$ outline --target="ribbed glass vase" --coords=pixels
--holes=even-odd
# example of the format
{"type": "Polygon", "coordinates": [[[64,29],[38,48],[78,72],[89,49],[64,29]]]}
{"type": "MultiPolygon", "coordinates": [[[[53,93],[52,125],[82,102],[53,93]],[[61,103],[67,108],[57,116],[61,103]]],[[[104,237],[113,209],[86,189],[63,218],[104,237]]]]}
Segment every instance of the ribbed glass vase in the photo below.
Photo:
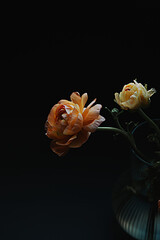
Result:
{"type": "MultiPolygon", "coordinates": [[[[133,150],[131,150],[130,159],[130,169],[125,172],[121,176],[118,180],[113,190],[113,207],[116,218],[118,222],[124,231],[134,238],[138,240],[160,240],[160,210],[158,207],[158,200],[160,200],[160,165],[157,164],[160,160],[158,156],[154,156],[155,160],[147,162],[136,154],[133,150]]],[[[152,134],[153,130],[149,128],[147,123],[142,123],[135,128],[133,132],[132,132],[137,140],[137,144],[143,145],[140,146],[141,150],[146,151],[147,156],[152,159],[152,151],[157,150],[155,144],[152,144],[148,138],[152,134]]],[[[160,120],[154,120],[159,126],[160,124],[160,120]]]]}

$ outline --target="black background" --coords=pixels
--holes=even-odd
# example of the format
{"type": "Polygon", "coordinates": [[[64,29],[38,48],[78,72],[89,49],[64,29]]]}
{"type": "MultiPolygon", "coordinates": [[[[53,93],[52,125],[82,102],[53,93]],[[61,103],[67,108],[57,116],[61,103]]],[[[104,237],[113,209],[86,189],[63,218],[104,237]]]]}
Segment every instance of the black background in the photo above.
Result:
{"type": "MultiPolygon", "coordinates": [[[[148,84],[148,88],[155,87],[158,92],[153,96],[150,108],[146,110],[151,117],[159,117],[160,55],[159,15],[152,9],[137,8],[136,12],[127,12],[118,14],[114,11],[97,21],[86,23],[82,26],[79,24],[72,28],[57,29],[55,22],[47,24],[38,20],[30,22],[26,21],[22,22],[20,17],[15,23],[12,18],[5,28],[3,36],[4,42],[1,46],[3,53],[2,57],[4,74],[1,83],[1,149],[0,188],[1,228],[0,233],[1,239],[53,239],[57,240],[64,239],[130,239],[116,223],[112,208],[112,189],[119,176],[129,165],[129,147],[127,142],[120,137],[115,140],[112,134],[99,132],[92,134],[87,142],[79,149],[72,149],[65,157],[61,158],[52,153],[49,147],[50,140],[45,136],[44,124],[51,107],[61,99],[68,99],[73,90],[82,93],[87,92],[89,96],[88,103],[97,97],[97,103],[101,103],[103,107],[101,114],[106,117],[106,122],[102,124],[110,126],[114,124],[104,108],[106,106],[111,109],[117,105],[113,101],[115,92],[120,92],[124,84],[128,83],[136,78],[139,82],[148,84]]],[[[135,115],[131,117],[138,119],[135,115]]]]}

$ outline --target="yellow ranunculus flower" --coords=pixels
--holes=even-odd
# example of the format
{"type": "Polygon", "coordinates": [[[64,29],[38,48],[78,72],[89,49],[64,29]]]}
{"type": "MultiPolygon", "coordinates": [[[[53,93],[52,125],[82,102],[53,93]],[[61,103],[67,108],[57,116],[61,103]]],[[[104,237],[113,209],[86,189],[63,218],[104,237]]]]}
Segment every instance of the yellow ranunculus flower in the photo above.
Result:
{"type": "Polygon", "coordinates": [[[133,82],[134,82],[135,83],[130,83],[124,86],[121,92],[119,93],[115,93],[115,101],[119,104],[122,109],[127,110],[132,110],[137,109],[141,107],[145,107],[149,104],[150,100],[150,97],[157,91],[153,88],[151,88],[151,89],[147,91],[147,85],[143,86],[140,82],[139,84],[135,79],[133,82]]]}

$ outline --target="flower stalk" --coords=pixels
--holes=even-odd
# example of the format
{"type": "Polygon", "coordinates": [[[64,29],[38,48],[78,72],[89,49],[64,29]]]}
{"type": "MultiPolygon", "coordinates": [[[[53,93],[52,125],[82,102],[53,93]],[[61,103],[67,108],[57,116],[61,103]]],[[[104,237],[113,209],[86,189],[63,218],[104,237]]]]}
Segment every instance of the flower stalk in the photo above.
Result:
{"type": "Polygon", "coordinates": [[[99,127],[98,126],[97,131],[99,131],[114,132],[120,134],[126,138],[129,142],[133,150],[140,156],[142,161],[147,165],[149,166],[153,166],[152,163],[150,163],[146,156],[138,149],[133,138],[132,138],[130,134],[129,134],[124,130],[118,128],[112,127],[99,127]]]}
{"type": "Polygon", "coordinates": [[[122,109],[120,113],[119,110],[115,108],[113,110],[112,108],[112,112],[108,107],[105,107],[105,108],[110,114],[113,118],[115,122],[119,129],[124,130],[119,121],[118,116],[124,112],[122,109]]]}
{"type": "Polygon", "coordinates": [[[158,136],[158,137],[160,141],[160,129],[159,128],[154,121],[147,116],[141,108],[140,108],[137,110],[141,117],[147,122],[148,122],[152,129],[153,128],[154,129],[158,136]]]}

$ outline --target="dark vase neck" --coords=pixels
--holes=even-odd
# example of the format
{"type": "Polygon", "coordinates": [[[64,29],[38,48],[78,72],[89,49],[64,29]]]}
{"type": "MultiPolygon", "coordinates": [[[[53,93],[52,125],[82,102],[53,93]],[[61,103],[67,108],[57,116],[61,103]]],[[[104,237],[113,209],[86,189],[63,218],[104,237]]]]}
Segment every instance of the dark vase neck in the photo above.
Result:
{"type": "MultiPolygon", "coordinates": [[[[153,143],[150,143],[148,139],[149,139],[150,136],[151,138],[153,133],[153,138],[155,133],[154,130],[150,127],[149,127],[147,122],[143,122],[136,126],[132,132],[133,137],[134,136],[136,144],[139,150],[144,154],[145,158],[143,158],[140,156],[132,149],[131,154],[133,154],[135,158],[144,164],[145,164],[152,167],[156,161],[160,160],[158,157],[158,154],[157,157],[155,153],[156,147],[160,152],[160,142],[159,145],[153,141],[153,143]]],[[[160,127],[160,119],[153,119],[154,123],[155,121],[160,127]]]]}

